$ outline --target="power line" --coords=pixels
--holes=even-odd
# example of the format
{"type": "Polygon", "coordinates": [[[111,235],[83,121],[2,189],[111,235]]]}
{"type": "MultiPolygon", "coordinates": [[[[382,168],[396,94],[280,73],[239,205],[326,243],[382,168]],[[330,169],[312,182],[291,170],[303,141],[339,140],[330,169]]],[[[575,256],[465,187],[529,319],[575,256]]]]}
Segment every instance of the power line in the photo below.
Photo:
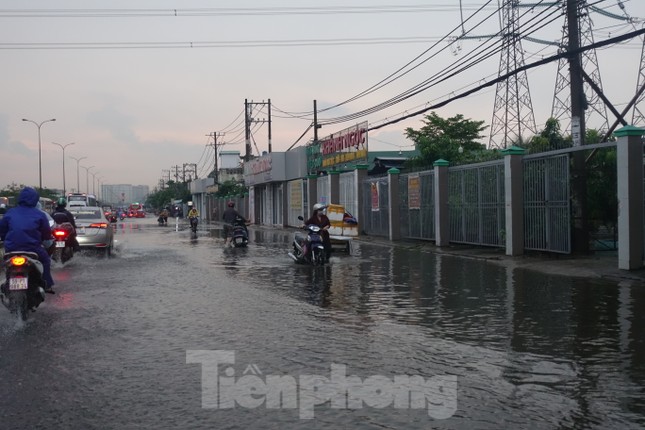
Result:
{"type": "Polygon", "coordinates": [[[470,90],[466,91],[440,103],[423,108],[405,116],[377,126],[368,128],[368,131],[379,129],[419,115],[434,109],[442,107],[454,101],[468,96],[482,89],[493,85],[505,79],[514,74],[553,62],[565,57],[570,56],[577,55],[588,50],[595,49],[627,40],[645,34],[645,28],[612,38],[583,47],[570,52],[564,52],[553,55],[546,58],[524,66],[470,90]]]}

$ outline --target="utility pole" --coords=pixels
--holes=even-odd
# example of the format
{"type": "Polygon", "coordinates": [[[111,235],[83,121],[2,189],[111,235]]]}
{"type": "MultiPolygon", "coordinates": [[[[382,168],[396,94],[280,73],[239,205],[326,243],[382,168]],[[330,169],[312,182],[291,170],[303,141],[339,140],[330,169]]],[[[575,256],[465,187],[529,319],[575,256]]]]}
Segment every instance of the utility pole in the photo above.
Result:
{"type": "Polygon", "coordinates": [[[247,122],[248,126],[247,129],[249,138],[248,139],[248,143],[247,150],[250,158],[251,147],[250,144],[250,127],[252,123],[268,123],[268,152],[270,153],[272,151],[271,138],[272,140],[271,131],[271,103],[269,98],[268,102],[251,102],[245,101],[246,106],[252,110],[247,117],[248,118],[247,122]],[[257,119],[252,117],[251,115],[254,105],[264,105],[268,106],[268,119],[257,119]]]}
{"type": "MultiPolygon", "coordinates": [[[[587,217],[588,213],[586,192],[587,188],[587,182],[585,164],[585,156],[583,151],[575,151],[572,156],[573,160],[572,184],[573,244],[574,251],[581,253],[589,253],[589,235],[587,217]]],[[[585,107],[581,59],[580,53],[569,56],[571,103],[571,131],[574,147],[585,145],[585,107]]],[[[579,47],[580,42],[578,0],[567,0],[566,8],[568,23],[568,52],[575,52],[579,47]]]]}
{"type": "Polygon", "coordinates": [[[318,130],[321,126],[318,125],[317,112],[317,100],[313,100],[313,112],[314,132],[314,146],[318,141],[318,130]]]}
{"type": "Polygon", "coordinates": [[[244,161],[247,162],[250,160],[251,156],[250,133],[250,125],[249,108],[249,104],[247,99],[245,99],[245,109],[244,107],[245,113],[245,152],[244,161]]]}
{"type": "MultiPolygon", "coordinates": [[[[218,155],[218,150],[219,146],[225,145],[225,143],[218,144],[217,139],[219,137],[223,137],[226,133],[213,131],[214,132],[205,136],[213,137],[214,141],[212,145],[214,149],[214,182],[216,186],[219,182],[219,176],[218,155]]],[[[207,145],[210,146],[211,144],[207,145]]]]}
{"type": "Polygon", "coordinates": [[[271,153],[272,151],[272,139],[271,122],[272,124],[271,117],[271,101],[272,100],[268,99],[268,152],[271,153]]]}

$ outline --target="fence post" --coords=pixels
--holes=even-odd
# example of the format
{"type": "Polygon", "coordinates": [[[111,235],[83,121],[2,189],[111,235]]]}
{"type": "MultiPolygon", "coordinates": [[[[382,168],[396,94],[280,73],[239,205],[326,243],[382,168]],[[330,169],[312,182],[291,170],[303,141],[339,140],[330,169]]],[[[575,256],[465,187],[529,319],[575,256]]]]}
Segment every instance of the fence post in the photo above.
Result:
{"type": "Polygon", "coordinates": [[[400,231],[400,191],[399,193],[400,186],[399,181],[400,171],[396,168],[390,168],[388,171],[388,202],[389,224],[389,238],[391,241],[400,240],[401,236],[400,231]]]}
{"type": "Polygon", "coordinates": [[[333,170],[329,172],[330,189],[329,196],[329,202],[327,203],[334,204],[339,204],[340,186],[340,171],[333,170]]]}
{"type": "Polygon", "coordinates": [[[354,172],[354,178],[355,194],[357,202],[357,213],[352,215],[358,218],[359,226],[359,235],[362,230],[361,226],[364,221],[360,219],[364,217],[365,206],[365,202],[363,192],[364,188],[363,185],[367,178],[368,166],[367,164],[356,164],[354,172]]]}
{"type": "Polygon", "coordinates": [[[448,178],[449,180],[448,171],[449,161],[442,159],[434,161],[434,174],[435,216],[435,242],[436,246],[447,246],[449,243],[449,234],[450,230],[449,217],[449,206],[448,201],[449,195],[448,178]]]}
{"type": "Polygon", "coordinates": [[[511,256],[518,256],[524,254],[524,193],[523,186],[524,182],[523,169],[523,159],[524,149],[516,146],[512,146],[501,151],[504,156],[504,179],[505,201],[505,241],[506,255],[511,256]]]}
{"type": "Polygon", "coordinates": [[[642,135],[645,134],[645,129],[632,126],[626,126],[613,133],[618,137],[617,148],[617,187],[618,209],[618,269],[631,270],[643,267],[643,250],[644,246],[643,227],[643,201],[644,197],[643,184],[643,148],[642,135]]]}
{"type": "Polygon", "coordinates": [[[318,175],[312,174],[307,176],[307,190],[308,202],[309,208],[304,208],[305,212],[304,217],[308,219],[312,211],[312,206],[318,202],[317,189],[317,185],[318,175]]]}

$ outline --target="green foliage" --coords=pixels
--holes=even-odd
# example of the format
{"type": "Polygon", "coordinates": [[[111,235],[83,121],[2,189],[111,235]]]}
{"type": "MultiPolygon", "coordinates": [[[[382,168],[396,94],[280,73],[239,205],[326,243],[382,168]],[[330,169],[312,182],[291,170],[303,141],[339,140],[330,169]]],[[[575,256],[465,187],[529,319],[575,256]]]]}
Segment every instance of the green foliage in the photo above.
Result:
{"type": "Polygon", "coordinates": [[[191,200],[192,196],[188,188],[187,183],[183,183],[171,181],[167,181],[166,187],[160,190],[156,190],[149,194],[146,201],[146,205],[150,206],[157,209],[160,209],[167,206],[174,200],[180,200],[185,203],[191,200]]]}
{"type": "Polygon", "coordinates": [[[248,191],[248,187],[243,184],[237,182],[233,180],[228,180],[219,185],[219,189],[215,194],[216,197],[224,197],[242,195],[248,191]]]}
{"type": "Polygon", "coordinates": [[[586,167],[587,177],[587,192],[589,215],[593,228],[596,229],[600,226],[604,226],[608,228],[615,228],[617,223],[618,209],[618,203],[616,190],[617,184],[617,153],[615,148],[604,148],[595,152],[588,162],[586,167]]]}
{"type": "MultiPolygon", "coordinates": [[[[21,191],[21,190],[27,186],[23,184],[17,184],[13,182],[7,185],[2,189],[0,191],[0,196],[7,197],[17,197],[21,191]]],[[[33,187],[38,192],[40,197],[49,198],[53,200],[57,199],[61,195],[53,190],[47,188],[43,188],[33,187]]]]}
{"type": "Polygon", "coordinates": [[[497,151],[487,150],[484,145],[476,141],[484,137],[481,133],[487,128],[482,121],[475,121],[465,118],[461,113],[445,120],[433,112],[423,118],[424,126],[417,130],[410,128],[406,128],[405,133],[406,137],[414,141],[421,155],[410,160],[409,165],[418,167],[427,166],[432,166],[437,159],[444,159],[453,164],[462,164],[468,162],[475,162],[498,158],[497,151]]]}

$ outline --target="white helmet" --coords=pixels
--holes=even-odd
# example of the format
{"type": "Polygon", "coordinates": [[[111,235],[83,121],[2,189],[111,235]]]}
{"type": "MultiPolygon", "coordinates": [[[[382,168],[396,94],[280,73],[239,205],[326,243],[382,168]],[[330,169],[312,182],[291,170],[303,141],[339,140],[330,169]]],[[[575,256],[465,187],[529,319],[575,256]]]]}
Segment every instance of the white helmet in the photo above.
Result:
{"type": "Polygon", "coordinates": [[[316,211],[322,210],[325,209],[326,206],[325,205],[320,203],[316,203],[313,207],[313,210],[316,211]]]}
{"type": "Polygon", "coordinates": [[[190,202],[187,202],[188,207],[192,207],[193,206],[193,202],[192,201],[188,201],[190,202]]]}
{"type": "Polygon", "coordinates": [[[6,206],[3,202],[1,205],[0,203],[0,208],[4,209],[5,207],[6,209],[6,206]]]}

